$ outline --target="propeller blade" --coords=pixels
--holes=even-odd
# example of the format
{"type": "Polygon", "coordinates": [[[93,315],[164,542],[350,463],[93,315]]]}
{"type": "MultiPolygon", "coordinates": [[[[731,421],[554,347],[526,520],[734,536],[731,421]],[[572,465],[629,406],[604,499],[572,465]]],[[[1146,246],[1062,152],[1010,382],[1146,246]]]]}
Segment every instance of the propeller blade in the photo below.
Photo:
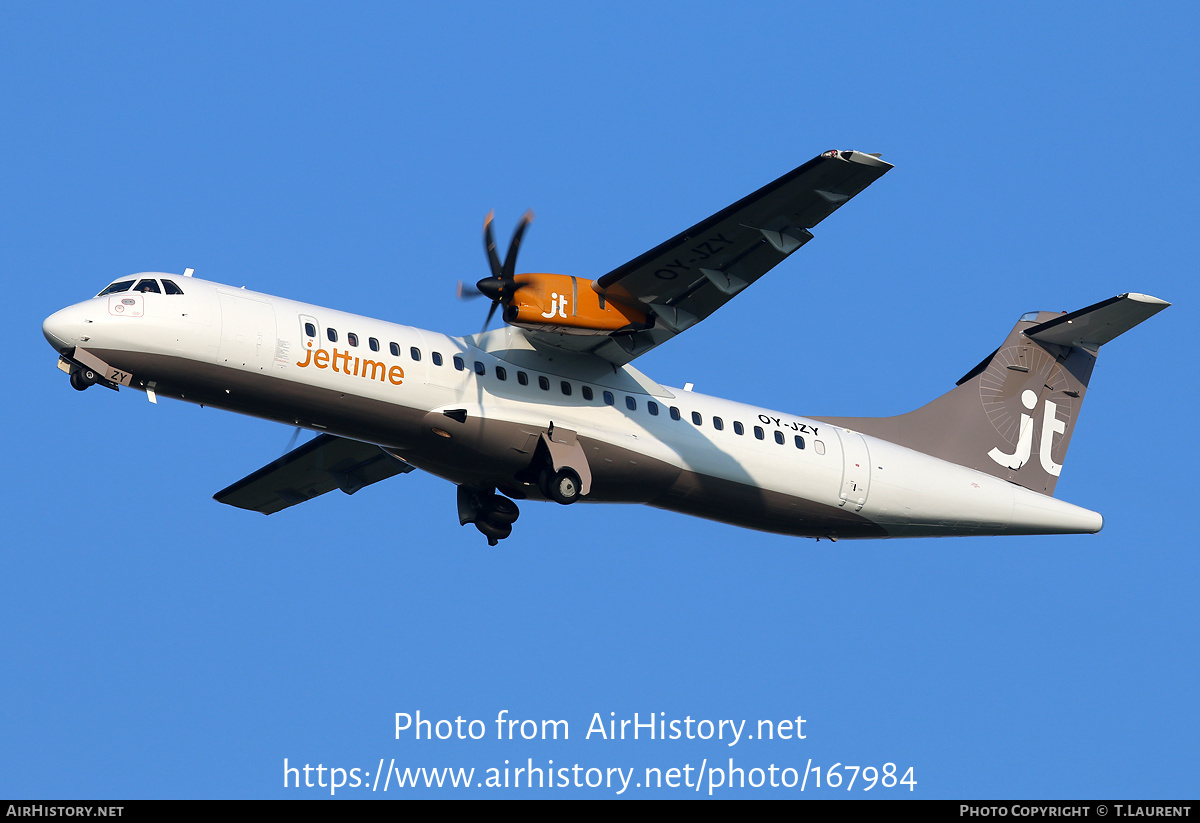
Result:
{"type": "Polygon", "coordinates": [[[515,274],[516,259],[523,234],[534,218],[533,210],[527,210],[516,229],[506,255],[502,271],[502,278],[507,281],[512,281],[515,274]]]}
{"type": "Polygon", "coordinates": [[[301,432],[301,426],[296,426],[284,452],[285,455],[293,449],[301,432]]]}
{"type": "Polygon", "coordinates": [[[502,305],[507,307],[516,291],[524,285],[515,280],[516,259],[524,232],[534,218],[533,210],[528,210],[523,216],[515,231],[502,265],[498,255],[492,227],[495,212],[490,210],[485,219],[484,232],[485,247],[492,275],[479,280],[476,284],[477,294],[471,294],[465,290],[461,280],[458,285],[458,295],[460,299],[484,295],[492,301],[492,305],[487,315],[482,331],[486,331],[498,307],[502,305]]]}
{"type": "Polygon", "coordinates": [[[484,233],[485,247],[493,277],[502,278],[502,270],[500,261],[496,250],[496,246],[492,230],[492,223],[494,215],[494,211],[490,211],[485,219],[484,233]]]}
{"type": "Polygon", "coordinates": [[[475,290],[467,290],[464,286],[464,282],[460,279],[457,283],[457,288],[456,293],[459,300],[470,300],[486,296],[476,288],[475,290]]]}
{"type": "Polygon", "coordinates": [[[497,308],[500,304],[499,300],[492,303],[480,333],[487,331],[490,322],[497,308]]]}

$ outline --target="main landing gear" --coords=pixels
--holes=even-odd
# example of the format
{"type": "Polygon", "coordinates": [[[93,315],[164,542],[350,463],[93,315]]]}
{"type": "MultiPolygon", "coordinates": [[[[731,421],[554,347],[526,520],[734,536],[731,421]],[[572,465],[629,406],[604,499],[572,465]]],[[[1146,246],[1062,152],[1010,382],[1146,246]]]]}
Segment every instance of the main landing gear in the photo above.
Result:
{"type": "MultiPolygon", "coordinates": [[[[535,489],[545,498],[563,505],[572,504],[590,492],[592,477],[584,451],[573,432],[555,428],[552,423],[541,436],[530,464],[512,477],[514,484],[500,484],[506,494],[522,499],[535,489]]],[[[458,507],[460,524],[474,523],[477,529],[488,539],[489,545],[494,546],[512,534],[512,524],[519,515],[518,507],[513,501],[495,491],[490,485],[485,488],[463,485],[458,487],[458,507]]]]}
{"type": "Polygon", "coordinates": [[[529,467],[517,475],[517,479],[528,484],[536,484],[538,489],[545,498],[563,505],[569,505],[590,492],[591,474],[586,455],[574,432],[556,427],[551,422],[549,428],[541,434],[533,459],[529,467]]]}
{"type": "Polygon", "coordinates": [[[565,467],[555,472],[551,466],[546,466],[540,473],[538,484],[541,491],[549,499],[563,505],[568,505],[578,500],[581,494],[582,484],[580,476],[573,468],[565,467]]]}
{"type": "Polygon", "coordinates": [[[458,486],[458,504],[460,524],[474,523],[476,527],[488,540],[489,546],[496,546],[500,540],[507,538],[512,533],[512,525],[519,516],[519,509],[513,501],[490,490],[479,490],[464,486],[458,486]]]}
{"type": "MultiPolygon", "coordinates": [[[[472,523],[488,540],[491,547],[512,534],[512,525],[520,514],[517,504],[508,498],[489,489],[477,489],[467,486],[458,486],[458,505],[460,524],[472,523]]],[[[564,467],[555,472],[549,465],[541,470],[538,483],[540,489],[547,498],[563,505],[568,505],[581,498],[582,482],[574,468],[564,467]]]]}

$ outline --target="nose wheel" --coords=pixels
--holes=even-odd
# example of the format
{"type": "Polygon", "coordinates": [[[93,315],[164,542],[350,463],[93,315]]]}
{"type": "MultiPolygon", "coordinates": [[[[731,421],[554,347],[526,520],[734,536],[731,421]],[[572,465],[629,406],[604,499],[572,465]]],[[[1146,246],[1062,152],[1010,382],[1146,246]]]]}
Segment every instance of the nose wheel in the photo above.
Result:
{"type": "Polygon", "coordinates": [[[72,371],[69,378],[71,386],[76,390],[81,391],[85,390],[94,384],[98,379],[96,373],[91,369],[86,367],[82,367],[72,371]]]}

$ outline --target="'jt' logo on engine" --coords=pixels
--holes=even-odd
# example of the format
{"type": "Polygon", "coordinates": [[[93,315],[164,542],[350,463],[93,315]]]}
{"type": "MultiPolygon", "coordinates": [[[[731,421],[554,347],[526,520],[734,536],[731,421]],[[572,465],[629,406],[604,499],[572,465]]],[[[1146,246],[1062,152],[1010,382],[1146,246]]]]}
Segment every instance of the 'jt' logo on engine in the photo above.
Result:
{"type": "MultiPolygon", "coordinates": [[[[1054,433],[1061,434],[1065,432],[1066,424],[1057,418],[1057,404],[1049,400],[1045,400],[1039,447],[1039,458],[1042,468],[1051,476],[1059,476],[1062,466],[1054,462],[1051,456],[1054,433]]],[[[1020,433],[1018,442],[1013,453],[1007,454],[995,447],[987,453],[996,463],[1011,469],[1019,469],[1028,462],[1032,451],[1033,431],[1033,416],[1022,412],[1020,422],[1020,433]]],[[[1022,392],[1021,401],[1025,408],[1032,411],[1037,403],[1037,395],[1029,389],[1022,392]]]]}
{"type": "Polygon", "coordinates": [[[565,311],[567,303],[567,296],[559,294],[555,292],[552,296],[551,306],[548,312],[542,312],[541,317],[548,319],[558,316],[564,318],[568,317],[565,311]]]}

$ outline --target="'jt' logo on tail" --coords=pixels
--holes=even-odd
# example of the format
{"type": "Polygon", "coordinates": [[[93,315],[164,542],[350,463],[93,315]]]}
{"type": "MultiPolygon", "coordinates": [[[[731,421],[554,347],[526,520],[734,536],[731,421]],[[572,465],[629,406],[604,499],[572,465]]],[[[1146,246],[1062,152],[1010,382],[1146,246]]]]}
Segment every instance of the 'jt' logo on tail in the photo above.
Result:
{"type": "MultiPolygon", "coordinates": [[[[1059,476],[1062,466],[1054,462],[1051,456],[1054,433],[1061,434],[1065,432],[1066,424],[1057,418],[1057,404],[1049,400],[1045,400],[1039,447],[1039,457],[1042,468],[1051,476],[1059,476]]],[[[987,455],[1001,465],[1011,469],[1019,469],[1027,463],[1031,455],[1033,436],[1033,418],[1031,414],[1022,413],[1020,417],[1020,433],[1018,442],[1013,453],[1007,454],[996,448],[990,450],[987,455]]],[[[1021,401],[1025,408],[1032,411],[1037,403],[1037,395],[1029,389],[1022,392],[1021,401]]]]}

